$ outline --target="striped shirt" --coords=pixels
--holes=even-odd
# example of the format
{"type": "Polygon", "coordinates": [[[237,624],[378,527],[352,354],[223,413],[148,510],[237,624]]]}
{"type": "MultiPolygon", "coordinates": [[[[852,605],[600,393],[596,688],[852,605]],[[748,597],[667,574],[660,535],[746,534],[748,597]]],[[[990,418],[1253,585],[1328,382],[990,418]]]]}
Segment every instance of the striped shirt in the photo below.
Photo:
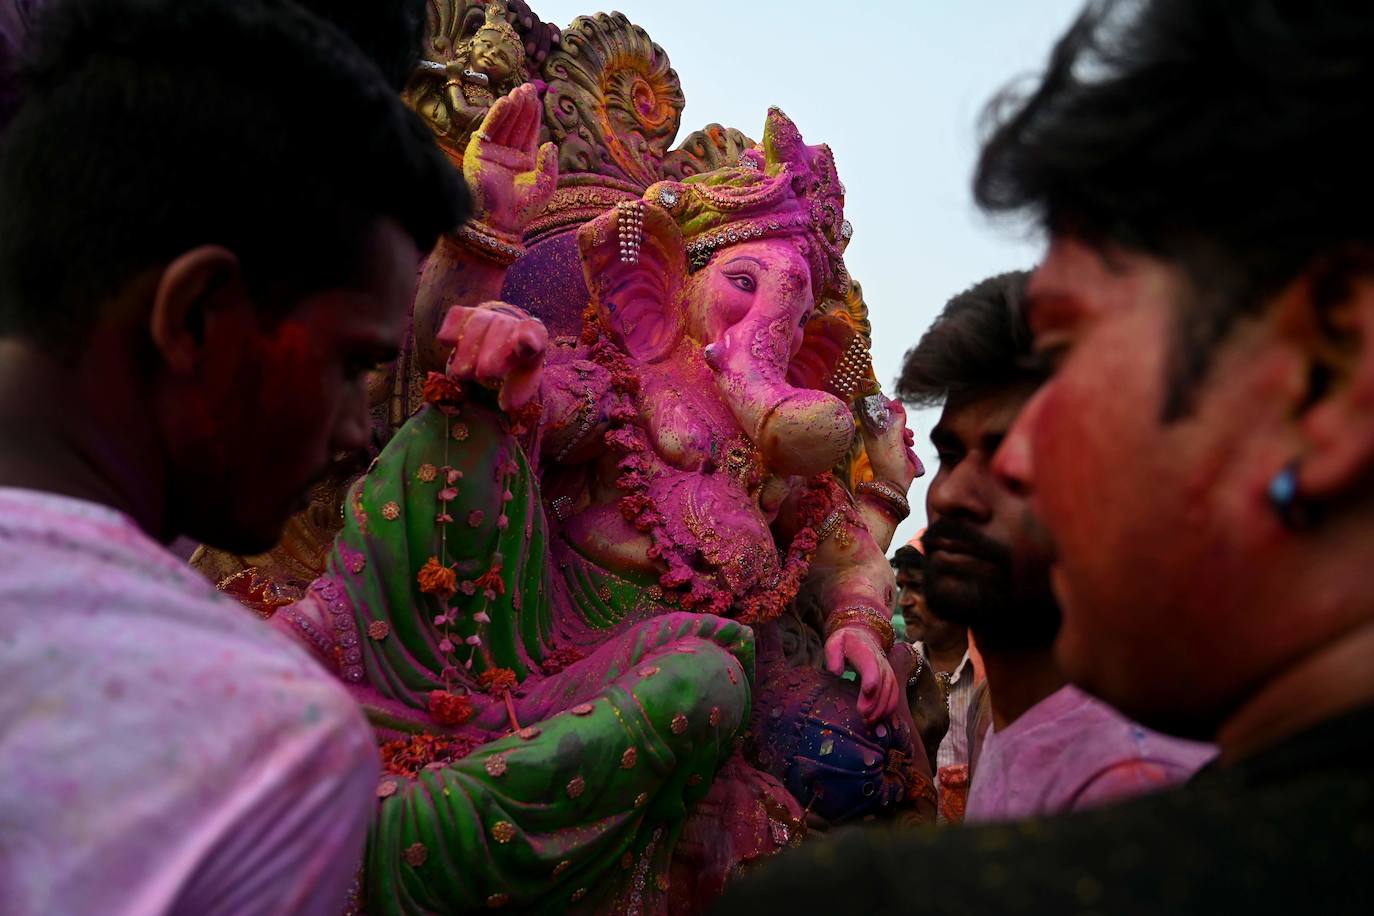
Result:
{"type": "MultiPolygon", "coordinates": [[[[948,766],[968,763],[968,718],[970,713],[971,701],[977,682],[975,671],[970,656],[970,652],[966,650],[960,662],[948,677],[949,728],[937,751],[937,768],[942,769],[948,766]]],[[[915,647],[927,664],[931,664],[924,643],[916,642],[915,647]]],[[[945,680],[944,674],[937,674],[937,679],[943,684],[945,680]]]]}

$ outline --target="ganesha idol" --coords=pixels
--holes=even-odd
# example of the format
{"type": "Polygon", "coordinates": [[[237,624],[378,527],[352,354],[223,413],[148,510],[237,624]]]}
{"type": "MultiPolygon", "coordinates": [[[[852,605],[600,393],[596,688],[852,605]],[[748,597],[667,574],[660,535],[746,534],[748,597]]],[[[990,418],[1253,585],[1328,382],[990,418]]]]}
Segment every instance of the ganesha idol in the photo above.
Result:
{"type": "Polygon", "coordinates": [[[343,523],[318,578],[270,619],[309,647],[350,687],[380,735],[385,770],[363,872],[366,913],[456,913],[496,907],[548,912],[687,913],[702,911],[739,869],[801,839],[807,824],[874,817],[934,818],[929,759],[909,703],[922,682],[910,647],[893,639],[893,576],[884,556],[918,467],[900,406],[865,391],[859,294],[842,261],[851,232],[830,149],[808,145],[781,111],[770,111],[762,139],[717,167],[639,185],[620,181],[613,202],[578,193],[591,210],[542,241],[531,227],[556,209],[564,144],[539,142],[551,100],[527,83],[495,101],[459,154],[479,215],[430,256],[415,299],[413,356],[423,401],[342,499],[343,523]],[[519,271],[539,275],[552,296],[520,296],[519,271]],[[550,307],[552,300],[578,303],[576,316],[550,307]]]}

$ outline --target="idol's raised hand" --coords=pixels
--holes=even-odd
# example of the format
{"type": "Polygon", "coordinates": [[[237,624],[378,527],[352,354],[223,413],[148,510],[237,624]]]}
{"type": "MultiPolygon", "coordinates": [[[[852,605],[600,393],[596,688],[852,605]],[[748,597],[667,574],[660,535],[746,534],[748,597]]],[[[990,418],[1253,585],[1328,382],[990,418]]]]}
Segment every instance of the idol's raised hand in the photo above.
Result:
{"type": "Polygon", "coordinates": [[[496,101],[471,139],[464,155],[464,176],[475,198],[477,219],[491,229],[518,238],[529,220],[546,206],[557,185],[557,149],[553,143],[538,144],[542,106],[536,86],[525,83],[496,101]]]}

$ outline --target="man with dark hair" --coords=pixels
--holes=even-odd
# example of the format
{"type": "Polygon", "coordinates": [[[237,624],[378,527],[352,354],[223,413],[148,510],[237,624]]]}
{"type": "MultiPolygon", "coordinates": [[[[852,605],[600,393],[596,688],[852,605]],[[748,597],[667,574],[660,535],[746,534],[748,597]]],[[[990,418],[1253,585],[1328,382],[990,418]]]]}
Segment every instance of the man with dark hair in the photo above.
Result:
{"type": "MultiPolygon", "coordinates": [[[[1050,585],[1049,558],[1025,495],[1009,489],[993,472],[993,457],[1015,420],[1044,377],[1031,363],[1030,336],[1022,312],[1027,273],[1013,272],[990,278],[952,299],[916,347],[907,353],[896,390],[903,399],[925,406],[944,405],[931,436],[940,464],[927,492],[928,527],[922,539],[926,550],[926,602],[933,616],[970,628],[983,660],[992,721],[970,784],[966,817],[972,823],[1082,810],[1184,781],[1213,755],[1212,748],[1151,733],[1067,683],[1052,654],[1061,616],[1050,585]]],[[[967,709],[958,726],[966,728],[967,709]]]]}
{"type": "Polygon", "coordinates": [[[897,636],[911,640],[911,628],[921,625],[921,587],[922,563],[921,552],[916,546],[915,537],[894,551],[889,562],[897,579],[897,606],[893,611],[893,624],[897,629],[897,636]]]}
{"type": "Polygon", "coordinates": [[[27,41],[22,102],[0,149],[0,622],[0,907],[7,913],[338,913],[357,866],[374,795],[377,760],[370,730],[343,688],[298,648],[217,592],[160,546],[180,533],[245,553],[268,548],[332,453],[363,446],[368,426],[363,376],[401,346],[419,255],[464,219],[470,203],[460,178],[379,72],[337,29],[282,0],[69,0],[51,5],[27,41]],[[346,132],[348,142],[320,144],[320,130],[346,132]]]}
{"type": "Polygon", "coordinates": [[[914,644],[923,663],[929,666],[934,674],[948,712],[948,727],[936,750],[935,767],[939,797],[938,819],[942,822],[962,819],[967,788],[968,741],[968,717],[973,696],[980,678],[971,649],[966,625],[932,615],[924,597],[924,558],[917,546],[919,539],[914,540],[895,551],[892,561],[898,589],[898,609],[906,623],[906,639],[914,644]]]}
{"type": "MultiPolygon", "coordinates": [[[[411,77],[419,60],[425,24],[426,0],[295,0],[298,4],[339,28],[371,59],[394,89],[400,91],[411,77]]],[[[0,136],[21,102],[19,66],[33,23],[50,0],[0,0],[0,136]]]]}
{"type": "Polygon", "coordinates": [[[1068,678],[1154,728],[1218,743],[1220,759],[1184,787],[1097,812],[1018,825],[908,834],[854,833],[788,859],[741,886],[723,913],[785,912],[801,905],[836,916],[909,908],[913,887],[929,887],[922,913],[1369,913],[1374,901],[1364,870],[1374,855],[1374,592],[1368,569],[1374,526],[1374,193],[1364,137],[1374,113],[1374,7],[1364,1],[1148,0],[1092,4],[1057,46],[1045,77],[1029,96],[999,104],[975,183],[984,207],[1034,213],[1050,235],[1049,252],[1028,286],[1027,315],[1034,350],[1053,371],[1006,435],[993,465],[1011,489],[1028,494],[1053,541],[1051,576],[1063,615],[1055,654],[1068,678]]]}

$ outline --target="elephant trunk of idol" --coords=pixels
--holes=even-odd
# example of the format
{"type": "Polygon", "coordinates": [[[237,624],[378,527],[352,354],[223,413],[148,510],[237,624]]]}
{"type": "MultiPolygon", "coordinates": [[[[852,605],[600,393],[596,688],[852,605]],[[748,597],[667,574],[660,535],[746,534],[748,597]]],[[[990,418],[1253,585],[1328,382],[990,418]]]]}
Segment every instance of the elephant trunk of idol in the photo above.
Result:
{"type": "Polygon", "coordinates": [[[737,420],[759,448],[765,465],[775,474],[809,477],[832,469],[849,450],[855,431],[853,416],[846,404],[836,397],[814,389],[796,388],[786,382],[785,344],[782,359],[757,358],[757,347],[731,347],[725,340],[705,348],[706,360],[737,420]]]}

